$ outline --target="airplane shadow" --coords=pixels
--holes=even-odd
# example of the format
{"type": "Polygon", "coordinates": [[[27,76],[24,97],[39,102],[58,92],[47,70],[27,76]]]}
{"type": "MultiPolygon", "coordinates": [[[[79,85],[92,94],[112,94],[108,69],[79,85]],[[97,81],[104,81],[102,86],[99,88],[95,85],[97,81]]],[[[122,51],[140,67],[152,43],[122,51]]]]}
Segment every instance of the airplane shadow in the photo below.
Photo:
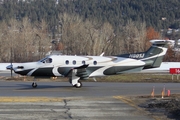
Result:
{"type": "Polygon", "coordinates": [[[43,85],[37,84],[39,85],[35,88],[32,88],[31,84],[27,85],[28,84],[17,84],[20,88],[15,89],[18,90],[33,90],[48,89],[72,89],[79,90],[89,88],[94,86],[84,86],[81,88],[77,88],[70,85],[43,85]]]}

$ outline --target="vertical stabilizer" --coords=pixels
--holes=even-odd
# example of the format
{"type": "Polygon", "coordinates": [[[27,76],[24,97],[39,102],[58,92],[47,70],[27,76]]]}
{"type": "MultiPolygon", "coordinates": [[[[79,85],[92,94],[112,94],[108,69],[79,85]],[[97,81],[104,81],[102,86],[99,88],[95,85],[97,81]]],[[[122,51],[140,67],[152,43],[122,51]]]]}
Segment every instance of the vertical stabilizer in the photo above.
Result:
{"type": "Polygon", "coordinates": [[[146,52],[142,52],[129,54],[118,55],[118,57],[122,57],[134,59],[140,60],[145,62],[145,66],[144,69],[159,67],[161,65],[163,58],[167,51],[168,47],[168,42],[170,41],[166,40],[151,40],[150,43],[151,41],[152,45],[146,52]]]}
{"type": "Polygon", "coordinates": [[[168,47],[168,41],[166,40],[151,40],[150,43],[151,41],[152,45],[145,53],[145,57],[142,59],[140,59],[146,63],[146,64],[144,68],[145,69],[151,68],[155,68],[160,66],[165,55],[167,51],[168,47]]]}

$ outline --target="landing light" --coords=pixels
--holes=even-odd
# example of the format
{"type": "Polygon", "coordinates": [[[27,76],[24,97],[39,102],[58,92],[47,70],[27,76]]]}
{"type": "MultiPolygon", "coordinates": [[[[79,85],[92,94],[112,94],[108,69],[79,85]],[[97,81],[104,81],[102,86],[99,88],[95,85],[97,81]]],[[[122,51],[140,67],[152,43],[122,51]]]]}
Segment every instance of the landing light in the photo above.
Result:
{"type": "Polygon", "coordinates": [[[23,69],[25,67],[21,66],[16,67],[19,69],[23,69]]]}

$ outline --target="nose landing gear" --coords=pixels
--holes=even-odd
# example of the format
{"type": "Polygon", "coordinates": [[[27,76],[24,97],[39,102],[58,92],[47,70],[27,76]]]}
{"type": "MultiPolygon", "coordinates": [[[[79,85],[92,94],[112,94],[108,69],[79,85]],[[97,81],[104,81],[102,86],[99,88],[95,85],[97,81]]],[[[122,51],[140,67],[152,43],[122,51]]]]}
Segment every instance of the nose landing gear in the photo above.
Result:
{"type": "Polygon", "coordinates": [[[33,82],[32,85],[33,88],[36,88],[37,87],[37,83],[35,82],[33,82]]]}

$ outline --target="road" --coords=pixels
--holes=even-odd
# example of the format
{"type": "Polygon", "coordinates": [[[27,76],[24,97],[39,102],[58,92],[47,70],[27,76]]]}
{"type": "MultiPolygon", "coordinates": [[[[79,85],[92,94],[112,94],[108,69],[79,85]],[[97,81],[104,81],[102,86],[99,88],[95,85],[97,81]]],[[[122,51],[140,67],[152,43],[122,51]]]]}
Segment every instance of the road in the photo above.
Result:
{"type": "Polygon", "coordinates": [[[155,88],[155,94],[161,94],[162,89],[165,87],[167,91],[167,89],[171,90],[171,93],[179,93],[180,89],[180,83],[126,83],[106,82],[83,82],[83,87],[79,89],[71,86],[72,85],[68,82],[58,82],[54,81],[50,82],[45,82],[37,81],[38,87],[34,89],[31,86],[32,82],[16,81],[0,81],[0,96],[35,96],[56,97],[73,97],[84,96],[84,97],[88,96],[92,97],[107,96],[133,96],[146,95],[150,95],[151,92],[153,87],[155,88]]]}
{"type": "Polygon", "coordinates": [[[93,119],[94,120],[108,120],[110,119],[117,120],[121,119],[126,120],[132,120],[130,119],[139,120],[152,120],[156,119],[147,112],[135,105],[127,96],[133,96],[150,95],[153,87],[155,87],[155,94],[161,94],[162,89],[164,88],[171,90],[171,93],[179,93],[180,89],[180,83],[124,83],[102,82],[83,82],[83,88],[75,88],[71,86],[68,82],[55,82],[57,81],[48,82],[38,81],[38,87],[35,89],[31,88],[31,82],[22,81],[3,81],[3,79],[0,83],[0,119],[28,120],[31,119],[43,120],[62,119],[87,120],[93,119]]]}

